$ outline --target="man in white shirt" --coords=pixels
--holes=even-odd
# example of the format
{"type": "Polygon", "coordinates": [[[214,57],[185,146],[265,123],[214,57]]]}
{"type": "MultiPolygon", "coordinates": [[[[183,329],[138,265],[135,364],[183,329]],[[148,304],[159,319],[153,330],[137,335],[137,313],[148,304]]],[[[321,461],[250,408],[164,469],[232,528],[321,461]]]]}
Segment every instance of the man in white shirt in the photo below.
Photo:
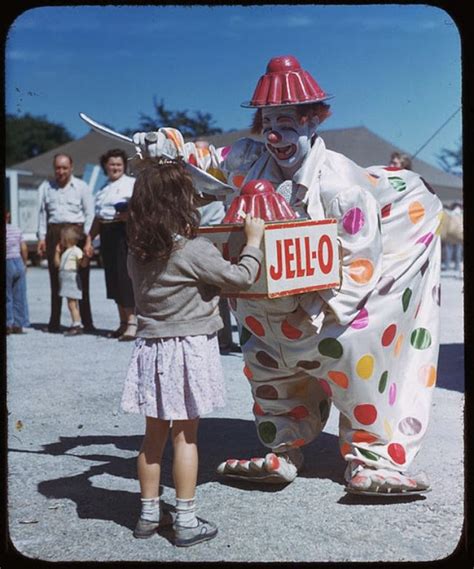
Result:
{"type": "MultiPolygon", "coordinates": [[[[94,203],[91,189],[85,182],[73,175],[73,159],[68,155],[62,153],[55,155],[53,162],[55,180],[46,180],[38,188],[39,209],[38,230],[38,255],[47,257],[51,291],[51,312],[48,326],[46,331],[57,334],[60,330],[61,306],[62,300],[59,294],[59,281],[58,270],[54,264],[54,255],[56,246],[60,239],[61,228],[69,226],[77,226],[84,235],[89,231],[94,215],[94,203]]],[[[92,318],[89,297],[89,266],[80,269],[79,273],[82,284],[83,297],[79,304],[81,317],[85,332],[91,332],[95,331],[92,318]]],[[[84,239],[77,244],[82,248],[84,239]]]]}

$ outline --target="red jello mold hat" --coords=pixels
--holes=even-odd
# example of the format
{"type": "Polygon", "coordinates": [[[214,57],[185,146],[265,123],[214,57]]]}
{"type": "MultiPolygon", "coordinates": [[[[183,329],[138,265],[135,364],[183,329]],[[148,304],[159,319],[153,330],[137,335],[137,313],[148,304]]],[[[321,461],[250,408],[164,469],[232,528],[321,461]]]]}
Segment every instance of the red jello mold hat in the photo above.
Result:
{"type": "Polygon", "coordinates": [[[241,107],[256,108],[272,106],[294,105],[321,102],[333,97],[323,91],[311,75],[306,71],[302,69],[300,63],[294,56],[289,55],[272,58],[267,65],[266,73],[260,77],[251,101],[242,103],[241,107]]]}
{"type": "Polygon", "coordinates": [[[243,223],[246,214],[250,214],[254,217],[258,217],[266,221],[282,221],[296,218],[296,214],[284,198],[284,197],[276,192],[273,186],[269,181],[261,179],[256,179],[246,183],[241,190],[240,195],[234,198],[222,222],[225,224],[236,224],[243,223]]]}

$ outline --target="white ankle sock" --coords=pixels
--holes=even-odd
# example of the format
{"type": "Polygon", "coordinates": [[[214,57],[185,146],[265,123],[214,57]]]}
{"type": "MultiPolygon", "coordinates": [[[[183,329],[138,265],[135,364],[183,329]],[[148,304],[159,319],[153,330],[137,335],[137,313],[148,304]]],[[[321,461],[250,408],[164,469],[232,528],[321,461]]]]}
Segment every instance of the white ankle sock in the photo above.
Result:
{"type": "Polygon", "coordinates": [[[199,525],[198,519],[197,519],[195,514],[196,508],[195,498],[189,499],[182,499],[176,498],[176,509],[177,515],[176,520],[176,524],[183,527],[195,527],[199,525]]]}
{"type": "Polygon", "coordinates": [[[146,499],[141,497],[141,513],[140,517],[145,520],[153,522],[159,522],[160,518],[160,503],[159,496],[155,498],[150,498],[146,499]]]}

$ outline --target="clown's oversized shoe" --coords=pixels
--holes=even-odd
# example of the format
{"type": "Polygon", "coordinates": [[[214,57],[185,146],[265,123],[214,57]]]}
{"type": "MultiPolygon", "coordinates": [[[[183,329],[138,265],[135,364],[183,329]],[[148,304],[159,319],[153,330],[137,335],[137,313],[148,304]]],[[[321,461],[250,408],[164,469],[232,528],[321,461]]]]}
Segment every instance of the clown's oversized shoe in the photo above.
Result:
{"type": "Polygon", "coordinates": [[[253,458],[249,460],[245,460],[229,459],[218,466],[217,473],[225,477],[233,478],[255,482],[266,483],[283,484],[292,482],[296,477],[303,464],[303,455],[300,449],[293,449],[284,453],[269,453],[263,458],[253,458]]]}
{"type": "Polygon", "coordinates": [[[355,494],[362,494],[370,496],[406,496],[410,494],[418,494],[430,491],[430,485],[427,477],[425,473],[420,473],[414,476],[409,476],[394,470],[369,468],[362,464],[349,463],[346,469],[345,475],[345,479],[347,483],[346,491],[355,494]]]}

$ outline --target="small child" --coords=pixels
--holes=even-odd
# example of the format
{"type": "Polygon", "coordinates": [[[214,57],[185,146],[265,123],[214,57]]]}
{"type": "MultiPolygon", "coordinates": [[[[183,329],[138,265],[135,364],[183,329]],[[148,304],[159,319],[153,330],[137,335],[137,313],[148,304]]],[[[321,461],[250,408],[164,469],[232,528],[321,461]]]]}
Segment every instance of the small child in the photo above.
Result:
{"type": "Polygon", "coordinates": [[[23,327],[30,327],[26,282],[26,271],[28,256],[28,249],[22,233],[21,229],[15,225],[11,224],[11,216],[9,211],[5,212],[6,230],[6,314],[7,334],[20,334],[24,333],[23,327]]]}
{"type": "Polygon", "coordinates": [[[200,220],[197,198],[191,179],[182,160],[145,159],[136,179],[133,196],[130,201],[127,227],[129,250],[127,266],[133,284],[138,322],[137,336],[126,379],[121,403],[122,411],[144,415],[146,422],[145,434],[137,462],[142,508],[134,533],[135,538],[150,538],[160,526],[173,523],[175,546],[189,546],[214,538],[217,533],[217,526],[196,516],[195,494],[198,469],[197,436],[199,417],[225,405],[225,391],[217,336],[217,332],[223,325],[219,312],[219,289],[240,290],[249,288],[256,279],[262,257],[260,245],[264,229],[264,221],[250,216],[245,221],[246,246],[242,250],[238,264],[228,263],[208,239],[196,236],[200,220]],[[176,493],[175,515],[160,505],[159,488],[163,452],[170,430],[174,450],[173,476],[176,493]]]}
{"type": "Polygon", "coordinates": [[[72,323],[71,327],[63,334],[66,336],[75,336],[83,333],[78,301],[82,299],[82,286],[78,271],[80,267],[87,266],[89,259],[77,245],[81,237],[79,229],[72,226],[62,228],[61,233],[60,242],[56,247],[54,261],[56,267],[59,268],[60,296],[66,297],[69,311],[71,315],[72,323]]]}

